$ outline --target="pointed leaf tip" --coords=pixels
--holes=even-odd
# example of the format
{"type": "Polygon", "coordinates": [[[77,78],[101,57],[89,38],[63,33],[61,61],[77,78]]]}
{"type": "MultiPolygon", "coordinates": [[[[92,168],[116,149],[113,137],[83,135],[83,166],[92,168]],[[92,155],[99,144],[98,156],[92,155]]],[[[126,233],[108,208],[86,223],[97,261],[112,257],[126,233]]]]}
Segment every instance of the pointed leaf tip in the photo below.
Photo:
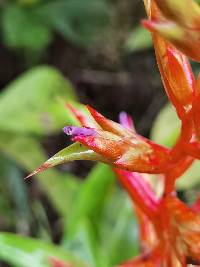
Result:
{"type": "Polygon", "coordinates": [[[42,172],[47,169],[53,166],[52,165],[52,164],[46,162],[46,163],[43,164],[30,174],[23,179],[26,180],[39,173],[42,172]]]}
{"type": "MultiPolygon", "coordinates": [[[[67,163],[71,161],[80,160],[102,161],[104,161],[105,160],[101,156],[85,146],[79,143],[73,143],[73,144],[65,148],[57,153],[49,159],[43,164],[33,172],[26,177],[24,178],[27,179],[39,173],[44,171],[49,168],[65,163],[67,163]]],[[[80,137],[83,137],[81,134],[80,137]]]]}

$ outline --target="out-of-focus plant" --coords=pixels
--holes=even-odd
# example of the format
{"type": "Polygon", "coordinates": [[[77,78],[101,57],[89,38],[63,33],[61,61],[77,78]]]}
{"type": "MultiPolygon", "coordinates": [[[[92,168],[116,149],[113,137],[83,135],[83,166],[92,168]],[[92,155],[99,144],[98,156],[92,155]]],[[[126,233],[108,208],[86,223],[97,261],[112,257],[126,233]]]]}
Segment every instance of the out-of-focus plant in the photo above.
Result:
{"type": "Polygon", "coordinates": [[[147,31],[140,25],[138,25],[129,35],[125,43],[125,49],[130,52],[135,52],[141,50],[147,49],[152,47],[152,41],[151,34],[147,31]]]}
{"type": "MultiPolygon", "coordinates": [[[[44,160],[46,156],[41,144],[44,137],[50,134],[56,133],[64,123],[66,121],[75,122],[70,114],[65,112],[65,110],[60,103],[60,99],[65,98],[72,100],[77,100],[77,97],[71,85],[59,72],[52,68],[44,66],[33,69],[27,72],[8,85],[3,91],[0,96],[0,113],[4,115],[0,119],[0,149],[2,157],[10,158],[13,161],[20,165],[28,171],[38,164],[40,160],[44,160]]],[[[58,194],[62,189],[66,183],[70,183],[67,179],[63,179],[63,176],[54,170],[50,174],[51,185],[52,184],[56,185],[52,187],[47,183],[45,179],[38,178],[44,189],[48,194],[54,204],[60,212],[65,214],[66,206],[63,202],[63,199],[59,199],[58,194]]]]}
{"type": "MultiPolygon", "coordinates": [[[[120,265],[122,267],[147,266],[184,266],[200,265],[200,205],[198,200],[190,207],[177,198],[175,183],[189,168],[196,159],[200,160],[200,150],[199,137],[200,133],[199,104],[200,99],[199,86],[199,77],[195,79],[187,56],[199,62],[200,54],[198,49],[200,36],[199,29],[200,8],[195,1],[183,0],[174,1],[170,0],[144,0],[148,20],[143,21],[144,26],[151,30],[158,65],[166,92],[174,107],[180,121],[181,127],[176,141],[172,148],[167,148],[141,136],[135,131],[134,126],[129,116],[124,113],[120,113],[120,125],[106,118],[89,106],[90,117],[69,104],[68,107],[80,122],[82,127],[68,126],[64,128],[64,132],[71,137],[75,143],[59,152],[34,171],[29,177],[51,167],[68,161],[84,159],[103,162],[111,166],[116,174],[119,181],[132,199],[139,223],[141,246],[141,256],[131,259],[120,265]],[[157,175],[152,180],[151,174],[157,175]],[[186,16],[185,10],[189,11],[186,16]]],[[[73,222],[77,222],[76,216],[73,222]]]]}
{"type": "MultiPolygon", "coordinates": [[[[47,214],[42,203],[37,200],[30,202],[28,196],[27,188],[23,181],[24,174],[23,169],[28,172],[41,161],[45,159],[46,154],[42,146],[42,140],[46,136],[57,132],[66,120],[75,122],[69,112],[68,115],[60,103],[60,99],[67,98],[72,101],[78,99],[71,84],[55,69],[47,66],[41,66],[28,71],[7,86],[0,96],[0,112],[2,115],[0,121],[0,178],[1,182],[0,191],[0,210],[2,215],[0,221],[0,228],[6,230],[11,230],[21,234],[31,235],[33,222],[35,222],[34,231],[36,236],[48,240],[52,239],[48,226],[47,214]],[[29,113],[28,117],[26,111],[29,113]]],[[[0,241],[1,251],[0,259],[10,263],[13,266],[49,266],[51,256],[66,260],[73,261],[73,257],[64,250],[54,245],[5,233],[1,233],[0,241]]],[[[49,172],[50,180],[42,179],[42,176],[38,176],[38,181],[52,204],[59,215],[64,219],[70,211],[70,203],[73,199],[75,192],[77,192],[79,182],[72,174],[65,175],[55,170],[49,172]],[[66,189],[70,191],[66,195],[66,189]]]]}
{"type": "MultiPolygon", "coordinates": [[[[127,198],[116,185],[113,173],[110,167],[103,164],[98,164],[93,168],[84,182],[73,175],[65,172],[64,174],[57,170],[48,170],[48,180],[45,173],[37,175],[37,181],[46,195],[59,216],[61,225],[64,230],[60,243],[56,245],[51,244],[51,230],[49,229],[48,212],[40,201],[36,200],[29,201],[27,187],[23,182],[23,170],[29,172],[47,157],[41,142],[48,134],[56,134],[66,122],[76,124],[77,122],[71,111],[66,110],[62,103],[61,99],[67,99],[80,109],[86,109],[77,103],[77,97],[70,83],[57,71],[53,68],[42,66],[33,69],[27,72],[7,86],[0,96],[0,113],[5,115],[0,117],[0,174],[1,183],[0,190],[0,210],[3,215],[0,220],[1,229],[15,231],[19,234],[29,235],[32,231],[33,219],[37,225],[34,230],[34,234],[39,240],[1,232],[0,237],[0,259],[14,267],[47,266],[81,266],[110,266],[134,256],[138,252],[136,224],[131,205],[127,198]],[[112,237],[107,240],[108,233],[112,237]],[[46,241],[39,241],[40,237],[46,241]],[[117,213],[120,208],[121,214],[117,213]],[[94,191],[96,196],[94,199],[94,191]]],[[[76,151],[76,146],[71,148],[71,153],[76,151]]]]}
{"type": "Polygon", "coordinates": [[[29,58],[32,59],[44,52],[48,45],[52,42],[54,33],[56,32],[62,35],[63,37],[79,46],[87,46],[91,44],[99,33],[106,25],[109,19],[109,6],[106,0],[87,0],[83,1],[79,0],[62,0],[54,1],[50,0],[46,1],[42,0],[24,1],[19,1],[5,0],[0,3],[1,7],[0,12],[0,23],[1,37],[4,44],[11,49],[21,50],[28,54],[29,58]]]}

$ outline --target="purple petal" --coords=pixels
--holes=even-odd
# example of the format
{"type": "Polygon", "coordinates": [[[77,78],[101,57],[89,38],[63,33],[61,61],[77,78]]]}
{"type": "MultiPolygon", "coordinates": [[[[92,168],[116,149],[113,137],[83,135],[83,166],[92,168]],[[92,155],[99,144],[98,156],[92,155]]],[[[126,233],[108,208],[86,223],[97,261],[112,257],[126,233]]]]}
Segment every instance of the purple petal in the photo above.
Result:
{"type": "Polygon", "coordinates": [[[131,118],[126,112],[122,111],[121,113],[120,111],[119,117],[119,121],[121,125],[128,129],[133,129],[134,127],[133,122],[131,118]]]}
{"type": "Polygon", "coordinates": [[[93,129],[85,127],[69,126],[67,126],[63,128],[64,133],[73,137],[78,136],[94,136],[96,135],[96,131],[93,129]]]}

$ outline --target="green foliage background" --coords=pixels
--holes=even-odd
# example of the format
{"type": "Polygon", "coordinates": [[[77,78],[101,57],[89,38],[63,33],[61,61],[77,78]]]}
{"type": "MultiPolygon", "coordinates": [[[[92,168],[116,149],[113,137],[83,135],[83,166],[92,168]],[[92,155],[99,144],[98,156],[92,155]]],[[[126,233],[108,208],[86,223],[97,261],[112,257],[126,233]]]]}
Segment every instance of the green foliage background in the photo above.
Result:
{"type": "Polygon", "coordinates": [[[65,108],[61,99],[68,101],[77,101],[77,97],[70,83],[56,70],[46,66],[31,69],[9,85],[0,96],[0,110],[4,115],[0,120],[0,137],[1,160],[0,169],[2,176],[1,187],[1,212],[5,214],[9,223],[20,232],[25,233],[30,231],[33,208],[39,218],[39,228],[38,237],[43,238],[46,242],[23,237],[19,237],[13,234],[0,233],[0,258],[14,266],[49,266],[48,259],[52,257],[57,257],[62,260],[74,262],[75,266],[111,266],[138,253],[136,228],[135,221],[129,201],[116,184],[114,175],[109,166],[99,163],[93,168],[84,182],[69,173],[62,173],[55,169],[50,170],[35,177],[61,218],[64,228],[62,240],[57,246],[46,241],[51,240],[50,234],[46,228],[48,226],[46,210],[36,199],[33,204],[28,198],[27,189],[28,183],[23,182],[23,172],[19,171],[17,165],[30,172],[45,160],[46,156],[41,144],[42,138],[46,135],[59,131],[64,125],[77,123],[65,108]],[[14,200],[16,207],[16,214],[12,214],[11,205],[14,200]],[[13,218],[17,218],[18,223],[14,223],[13,218]]]}
{"type": "MultiPolygon", "coordinates": [[[[13,267],[50,267],[50,257],[55,257],[66,262],[72,262],[75,267],[111,267],[133,257],[139,253],[137,222],[130,201],[124,191],[120,188],[110,167],[101,163],[94,165],[84,179],[71,173],[67,168],[63,171],[58,168],[53,168],[37,175],[31,180],[24,181],[25,175],[31,172],[50,157],[44,145],[44,140],[50,136],[60,134],[63,127],[68,124],[78,125],[77,121],[64,106],[65,102],[71,102],[80,109],[84,109],[71,82],[54,67],[38,64],[54,41],[55,35],[59,35],[71,45],[83,49],[85,54],[91,49],[93,54],[98,46],[103,54],[107,48],[109,56],[115,57],[117,48],[124,53],[129,56],[133,54],[151,50],[152,43],[150,34],[137,23],[132,27],[115,18],[113,8],[116,4],[121,11],[121,2],[101,0],[5,0],[0,2],[0,32],[2,44],[10,51],[14,51],[19,57],[20,65],[26,58],[26,71],[8,83],[2,90],[0,96],[0,231],[0,259],[13,267]],[[55,242],[52,230],[51,211],[56,219],[56,225],[54,231],[58,230],[60,238],[55,242]],[[107,44],[107,35],[112,39],[112,43],[107,44]],[[45,205],[44,197],[49,204],[50,208],[45,205]],[[30,65],[37,65],[33,68],[27,68],[30,65]]],[[[180,123],[172,107],[168,103],[158,115],[151,132],[151,138],[158,143],[171,147],[175,142],[180,130],[180,123]]],[[[186,190],[193,193],[194,188],[199,186],[200,163],[196,161],[177,183],[177,189],[182,192],[186,190]]],[[[63,152],[66,162],[76,150],[76,144],[63,152]]],[[[117,66],[122,66],[120,61],[117,66]]],[[[190,196],[185,199],[190,201],[190,196]]]]}

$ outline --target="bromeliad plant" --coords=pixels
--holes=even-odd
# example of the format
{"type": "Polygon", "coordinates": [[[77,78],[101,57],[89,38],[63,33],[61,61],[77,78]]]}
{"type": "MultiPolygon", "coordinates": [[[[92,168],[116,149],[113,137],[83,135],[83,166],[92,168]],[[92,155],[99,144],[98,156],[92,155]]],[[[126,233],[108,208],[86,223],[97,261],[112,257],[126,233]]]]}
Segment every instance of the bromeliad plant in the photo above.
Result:
{"type": "Polygon", "coordinates": [[[148,19],[143,21],[144,26],[151,30],[158,65],[166,92],[175,109],[182,124],[180,135],[175,145],[170,149],[154,143],[138,134],[135,130],[131,118],[125,113],[120,113],[120,125],[104,117],[91,107],[87,107],[91,115],[87,115],[67,103],[68,108],[72,111],[81,124],[81,127],[70,126],[64,127],[64,132],[71,137],[75,143],[59,152],[29,176],[54,166],[69,161],[84,159],[103,162],[112,166],[120,182],[133,201],[134,208],[137,215],[140,228],[141,250],[141,256],[120,265],[122,267],[149,266],[170,266],[174,267],[200,265],[200,204],[198,200],[193,206],[189,207],[176,197],[175,182],[191,165],[195,159],[200,159],[200,78],[195,79],[190,66],[187,56],[195,60],[200,61],[199,43],[200,37],[200,9],[196,2],[189,0],[144,0],[148,19]],[[156,184],[152,179],[151,174],[156,174],[156,184]],[[184,13],[188,10],[187,17],[184,13]]]}

